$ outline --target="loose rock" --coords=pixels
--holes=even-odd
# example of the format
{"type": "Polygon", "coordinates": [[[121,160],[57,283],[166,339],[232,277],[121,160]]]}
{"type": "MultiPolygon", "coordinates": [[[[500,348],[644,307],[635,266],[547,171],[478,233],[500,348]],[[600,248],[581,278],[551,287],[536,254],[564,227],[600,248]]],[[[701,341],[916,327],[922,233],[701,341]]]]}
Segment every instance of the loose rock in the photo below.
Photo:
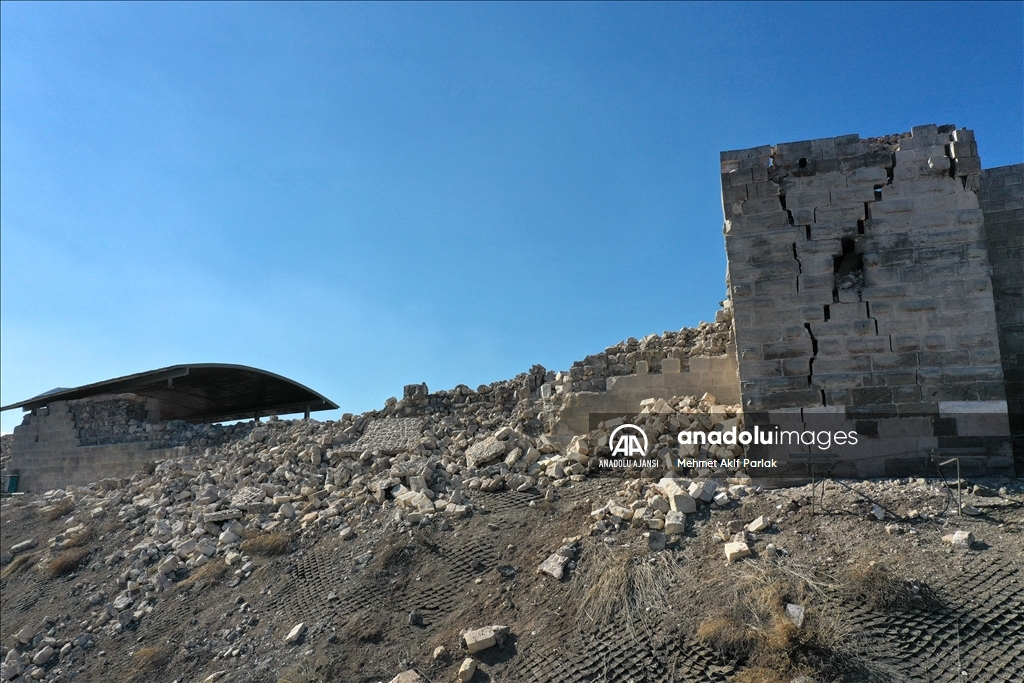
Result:
{"type": "Polygon", "coordinates": [[[306,627],[304,623],[299,623],[294,626],[285,637],[284,642],[287,644],[291,644],[297,642],[302,636],[305,633],[306,627]]]}

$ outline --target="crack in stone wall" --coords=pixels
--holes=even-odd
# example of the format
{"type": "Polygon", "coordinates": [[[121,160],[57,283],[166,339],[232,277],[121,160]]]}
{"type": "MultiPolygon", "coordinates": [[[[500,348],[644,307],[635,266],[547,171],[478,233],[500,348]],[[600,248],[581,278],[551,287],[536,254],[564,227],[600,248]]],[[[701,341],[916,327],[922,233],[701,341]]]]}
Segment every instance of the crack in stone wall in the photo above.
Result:
{"type": "MultiPolygon", "coordinates": [[[[887,431],[870,421],[906,418],[940,418],[945,406],[966,404],[1005,407],[1003,367],[998,353],[992,283],[978,195],[981,168],[972,131],[931,125],[915,127],[912,132],[870,139],[852,135],[722,152],[722,184],[729,285],[733,303],[741,395],[745,412],[840,407],[847,417],[861,418],[867,431],[887,431]]],[[[935,430],[919,424],[920,435],[935,440],[935,430]]]]}

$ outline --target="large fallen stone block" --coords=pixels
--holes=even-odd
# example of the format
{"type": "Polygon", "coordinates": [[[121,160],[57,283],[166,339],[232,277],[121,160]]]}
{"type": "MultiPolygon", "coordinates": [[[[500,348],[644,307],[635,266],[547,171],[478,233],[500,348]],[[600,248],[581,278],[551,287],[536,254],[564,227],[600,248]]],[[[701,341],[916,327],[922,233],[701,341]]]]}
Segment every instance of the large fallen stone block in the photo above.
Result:
{"type": "Polygon", "coordinates": [[[36,539],[32,538],[13,545],[10,549],[12,555],[22,552],[26,551],[34,547],[37,543],[36,539]]]}
{"type": "Polygon", "coordinates": [[[664,529],[664,533],[669,534],[680,534],[685,531],[686,515],[681,512],[676,511],[672,511],[666,514],[664,529]]]}
{"type": "Polygon", "coordinates": [[[462,639],[469,654],[473,654],[497,645],[502,645],[508,633],[508,627],[501,625],[493,625],[478,629],[466,631],[463,635],[462,639]]]}
{"type": "Polygon", "coordinates": [[[657,489],[661,491],[665,496],[681,493],[685,493],[688,491],[685,487],[687,483],[671,477],[667,477],[660,479],[657,485],[657,489]]]}
{"type": "Polygon", "coordinates": [[[54,653],[54,647],[47,645],[34,654],[32,661],[34,665],[41,666],[44,664],[51,658],[54,653]]]}
{"type": "Polygon", "coordinates": [[[746,542],[731,542],[724,545],[724,551],[728,562],[731,563],[744,558],[750,557],[752,553],[746,542]]]}
{"type": "Polygon", "coordinates": [[[704,482],[692,482],[688,488],[688,494],[695,499],[699,499],[707,502],[711,501],[711,494],[705,494],[704,482]]]}
{"type": "Polygon", "coordinates": [[[478,467],[493,461],[505,454],[505,444],[494,437],[490,436],[470,446],[466,451],[466,462],[469,467],[478,467]]]}
{"type": "Polygon", "coordinates": [[[746,530],[752,533],[756,533],[768,528],[771,524],[770,520],[766,516],[761,515],[746,526],[746,530]]]}
{"type": "Polygon", "coordinates": [[[633,511],[624,507],[613,503],[608,506],[608,511],[612,516],[624,521],[628,521],[632,519],[633,515],[633,511]]]}
{"type": "Polygon", "coordinates": [[[203,523],[212,523],[225,521],[239,518],[243,516],[243,514],[240,510],[234,509],[229,509],[205,514],[203,517],[203,523]]]}
{"type": "Polygon", "coordinates": [[[673,511],[685,514],[692,514],[696,512],[697,508],[696,500],[690,495],[682,491],[681,493],[669,495],[668,500],[670,508],[673,511]]]}

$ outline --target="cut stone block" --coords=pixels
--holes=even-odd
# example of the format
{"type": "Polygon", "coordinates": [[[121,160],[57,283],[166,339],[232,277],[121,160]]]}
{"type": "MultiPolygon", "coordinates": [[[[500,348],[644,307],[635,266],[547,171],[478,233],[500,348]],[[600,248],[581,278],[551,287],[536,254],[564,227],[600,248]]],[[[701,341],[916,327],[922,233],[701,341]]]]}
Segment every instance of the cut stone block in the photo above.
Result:
{"type": "Polygon", "coordinates": [[[505,444],[492,436],[484,439],[474,444],[467,449],[466,454],[467,465],[471,467],[478,467],[493,461],[505,454],[505,444]]]}
{"type": "Polygon", "coordinates": [[[672,511],[679,512],[686,514],[692,514],[696,512],[697,508],[696,500],[690,495],[686,493],[675,494],[668,497],[669,506],[672,511]]]}
{"type": "Polygon", "coordinates": [[[731,542],[725,544],[724,551],[728,562],[731,563],[744,558],[750,557],[752,553],[746,542],[731,542]]]}
{"type": "Polygon", "coordinates": [[[549,575],[558,580],[563,577],[565,565],[569,562],[569,558],[562,555],[556,552],[549,556],[540,566],[538,571],[549,575]]]}
{"type": "Polygon", "coordinates": [[[664,532],[667,534],[680,534],[685,531],[686,515],[681,512],[676,511],[672,511],[667,513],[664,526],[664,532]]]}
{"type": "Polygon", "coordinates": [[[766,529],[772,524],[766,516],[761,515],[746,526],[747,531],[753,533],[757,533],[766,529]]]}
{"type": "Polygon", "coordinates": [[[493,625],[465,632],[463,636],[463,641],[469,654],[475,654],[475,653],[492,647],[499,643],[507,632],[507,627],[498,625],[493,625]]]}

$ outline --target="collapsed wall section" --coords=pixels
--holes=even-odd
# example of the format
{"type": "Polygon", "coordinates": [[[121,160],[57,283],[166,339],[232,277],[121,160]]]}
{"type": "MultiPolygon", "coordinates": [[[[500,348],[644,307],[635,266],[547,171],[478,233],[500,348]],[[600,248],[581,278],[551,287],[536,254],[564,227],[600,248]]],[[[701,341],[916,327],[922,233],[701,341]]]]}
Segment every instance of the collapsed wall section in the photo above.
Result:
{"type": "Polygon", "coordinates": [[[191,425],[182,421],[159,422],[159,401],[128,394],[118,394],[55,402],[27,413],[22,424],[14,428],[8,471],[18,476],[18,491],[42,491],[74,485],[82,485],[103,479],[128,477],[145,468],[149,463],[182,453],[189,446],[204,447],[218,442],[218,430],[206,425],[191,425]]]}
{"type": "MultiPolygon", "coordinates": [[[[911,133],[872,139],[851,135],[722,153],[722,185],[729,286],[733,302],[741,396],[748,415],[789,408],[804,421],[813,412],[855,420],[862,433],[876,439],[846,455],[861,462],[856,475],[894,473],[885,459],[912,458],[949,444],[947,438],[990,433],[990,424],[978,429],[974,415],[995,413],[996,430],[1005,432],[1006,406],[983,214],[979,204],[980,162],[972,131],[931,125],[915,127],[911,133]]],[[[984,468],[1006,468],[1009,457],[983,447],[984,468]]]]}

